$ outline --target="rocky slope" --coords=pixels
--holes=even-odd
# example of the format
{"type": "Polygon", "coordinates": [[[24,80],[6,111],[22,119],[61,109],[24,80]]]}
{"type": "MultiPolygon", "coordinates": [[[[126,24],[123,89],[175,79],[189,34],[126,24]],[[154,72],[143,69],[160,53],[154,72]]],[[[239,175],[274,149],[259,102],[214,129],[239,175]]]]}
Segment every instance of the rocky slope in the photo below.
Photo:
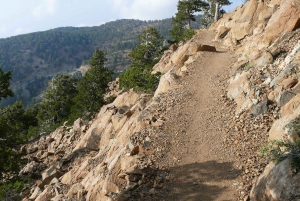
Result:
{"type": "Polygon", "coordinates": [[[29,175],[37,181],[31,188],[30,194],[23,200],[250,200],[299,200],[299,175],[292,172],[289,161],[284,161],[276,165],[259,156],[259,152],[269,140],[286,139],[292,142],[299,137],[297,133],[293,135],[286,129],[289,124],[299,117],[298,72],[300,42],[299,33],[300,11],[293,0],[280,0],[262,1],[250,0],[247,4],[226,15],[208,30],[198,31],[194,38],[184,44],[174,45],[167,50],[159,63],[152,69],[163,73],[159,86],[154,95],[146,94],[138,94],[132,91],[117,90],[118,80],[110,84],[108,97],[113,94],[118,96],[112,103],[103,107],[94,120],[88,122],[78,119],[71,128],[63,126],[52,133],[43,135],[21,148],[27,151],[28,164],[19,175],[29,175]],[[216,36],[212,43],[213,36],[213,30],[216,36]]]}
{"type": "MultiPolygon", "coordinates": [[[[255,126],[258,124],[254,121],[258,118],[262,118],[265,123],[261,125],[267,132],[260,133],[259,135],[252,135],[252,138],[256,138],[262,135],[270,141],[277,140],[285,140],[286,142],[293,143],[299,138],[299,133],[290,129],[289,125],[299,118],[298,105],[298,88],[300,37],[299,33],[300,19],[299,1],[294,1],[290,0],[286,1],[275,0],[267,1],[253,1],[248,2],[245,6],[238,8],[232,13],[227,15],[210,28],[218,33],[214,39],[224,47],[234,50],[236,54],[240,56],[237,63],[234,66],[233,74],[229,84],[227,96],[234,101],[237,105],[235,113],[239,116],[246,113],[251,114],[246,122],[255,126]]],[[[299,174],[294,174],[287,159],[277,165],[271,164],[266,167],[265,171],[254,184],[250,196],[251,200],[295,200],[299,199],[299,189],[295,187],[299,185],[299,174]]],[[[239,117],[240,121],[244,123],[244,118],[239,117]]],[[[249,133],[247,129],[240,132],[249,133]]],[[[248,174],[251,174],[251,170],[247,170],[248,174]]],[[[242,127],[247,127],[246,123],[242,127]]],[[[260,164],[256,162],[256,166],[260,164]]]]}

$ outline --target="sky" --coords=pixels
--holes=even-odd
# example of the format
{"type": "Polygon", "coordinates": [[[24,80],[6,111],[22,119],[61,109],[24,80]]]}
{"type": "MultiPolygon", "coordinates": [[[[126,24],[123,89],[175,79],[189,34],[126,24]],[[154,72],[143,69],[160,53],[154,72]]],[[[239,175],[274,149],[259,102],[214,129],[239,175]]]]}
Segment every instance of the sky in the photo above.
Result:
{"type": "MultiPolygon", "coordinates": [[[[75,27],[94,26],[98,26],[107,22],[119,19],[129,19],[152,20],[169,18],[175,15],[177,8],[177,4],[178,0],[0,0],[0,38],[4,38],[22,34],[40,31],[45,31],[53,28],[71,26],[75,27]]],[[[242,4],[242,0],[231,0],[232,5],[223,8],[229,12],[236,7],[242,4]]]]}

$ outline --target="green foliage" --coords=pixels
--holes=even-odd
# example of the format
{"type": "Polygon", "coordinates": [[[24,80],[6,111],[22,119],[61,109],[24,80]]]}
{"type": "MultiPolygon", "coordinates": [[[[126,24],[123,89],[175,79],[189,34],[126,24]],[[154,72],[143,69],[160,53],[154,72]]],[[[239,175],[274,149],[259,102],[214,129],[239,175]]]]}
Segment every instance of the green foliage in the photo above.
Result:
{"type": "Polygon", "coordinates": [[[222,6],[226,5],[230,5],[232,3],[228,0],[207,0],[209,7],[204,11],[204,15],[202,19],[201,20],[201,25],[206,28],[208,28],[211,24],[219,19],[226,11],[223,8],[222,10],[222,6]]]}
{"type": "Polygon", "coordinates": [[[296,132],[297,135],[300,136],[300,119],[299,118],[293,121],[293,122],[289,124],[289,131],[291,134],[292,131],[296,132]]]}
{"type": "Polygon", "coordinates": [[[125,88],[127,89],[134,88],[135,91],[140,92],[147,92],[149,93],[155,91],[159,83],[160,73],[152,74],[151,73],[151,69],[145,69],[133,67],[129,68],[131,69],[126,70],[124,74],[120,75],[120,88],[125,88]]]}
{"type": "Polygon", "coordinates": [[[39,96],[47,87],[48,78],[52,76],[53,72],[61,74],[80,66],[83,62],[85,64],[93,54],[96,48],[100,49],[107,53],[107,58],[106,67],[110,69],[118,69],[118,71],[124,70],[130,65],[130,60],[128,56],[128,52],[137,45],[137,36],[146,28],[151,26],[156,27],[161,35],[168,37],[168,30],[171,29],[171,19],[145,21],[129,19],[125,19],[106,23],[100,26],[90,27],[70,27],[58,28],[47,31],[27,34],[12,37],[4,39],[0,39],[0,65],[4,71],[12,71],[13,75],[12,86],[16,96],[1,102],[1,106],[5,106],[13,104],[17,100],[22,100],[25,107],[27,108],[33,97],[39,96]],[[29,90],[28,91],[20,90],[22,86],[29,90]]]}
{"type": "Polygon", "coordinates": [[[299,171],[300,167],[300,139],[298,139],[300,135],[300,119],[298,118],[292,122],[288,125],[289,133],[292,137],[296,138],[295,142],[287,141],[281,141],[279,140],[271,142],[268,146],[265,146],[261,152],[261,155],[266,157],[275,162],[278,163],[286,159],[290,159],[291,163],[291,167],[297,172],[299,171]]]}
{"type": "MultiPolygon", "coordinates": [[[[21,102],[16,102],[15,104],[9,107],[3,108],[0,111],[1,115],[0,116],[0,160],[0,181],[3,172],[9,173],[16,174],[23,163],[23,160],[21,160],[21,155],[17,154],[14,149],[19,145],[24,142],[28,140],[31,136],[28,136],[28,130],[31,126],[32,128],[37,126],[37,118],[36,120],[37,111],[34,109],[24,110],[21,102]]],[[[32,131],[31,135],[36,135],[32,131]]]]}
{"type": "Polygon", "coordinates": [[[4,181],[6,182],[0,183],[0,200],[13,201],[19,201],[27,195],[29,195],[30,191],[30,189],[29,187],[33,185],[33,180],[29,177],[19,177],[17,176],[12,179],[4,181]]]}
{"type": "Polygon", "coordinates": [[[148,29],[143,31],[138,37],[138,45],[133,49],[129,55],[129,56],[131,60],[131,66],[133,66],[139,68],[151,67],[159,61],[164,50],[166,50],[166,46],[164,43],[164,39],[158,32],[155,28],[152,27],[148,29]]]}
{"type": "Polygon", "coordinates": [[[62,124],[63,122],[67,120],[70,114],[72,105],[75,105],[73,100],[77,93],[77,89],[76,89],[79,79],[66,74],[61,74],[50,81],[46,90],[44,94],[44,100],[39,106],[38,118],[39,122],[39,126],[41,129],[41,131],[50,131],[57,127],[57,126],[62,124]]]}
{"type": "Polygon", "coordinates": [[[106,104],[109,104],[113,102],[117,97],[115,96],[111,96],[106,99],[106,104]]]}
{"type": "Polygon", "coordinates": [[[184,33],[186,29],[185,30],[185,26],[184,22],[177,19],[173,17],[172,18],[172,29],[169,31],[171,36],[172,36],[173,40],[172,42],[174,42],[178,43],[180,41],[185,41],[190,39],[191,38],[186,38],[183,36],[183,32],[184,33]]]}
{"type": "Polygon", "coordinates": [[[96,50],[90,60],[90,64],[91,68],[87,71],[85,75],[78,85],[77,89],[78,93],[74,100],[76,105],[72,109],[72,115],[71,119],[75,119],[75,118],[88,112],[92,112],[93,113],[98,111],[102,107],[105,102],[103,96],[108,83],[112,81],[112,77],[113,71],[108,69],[104,67],[104,63],[106,59],[104,52],[100,50],[96,50]]]}
{"type": "Polygon", "coordinates": [[[192,37],[191,33],[193,32],[189,31],[187,32],[184,30],[188,29],[191,29],[191,21],[196,21],[195,14],[193,13],[197,12],[204,11],[208,9],[209,5],[207,2],[200,0],[180,0],[182,1],[178,1],[177,8],[177,12],[175,16],[176,17],[172,17],[172,28],[169,33],[172,37],[174,42],[177,42],[187,40],[191,38],[192,37]]]}
{"type": "Polygon", "coordinates": [[[182,35],[182,39],[185,41],[190,39],[196,34],[195,30],[190,29],[186,29],[183,33],[182,35]]]}
{"type": "Polygon", "coordinates": [[[242,68],[242,70],[243,70],[247,71],[253,67],[253,64],[251,62],[247,62],[242,68]]]}
{"type": "Polygon", "coordinates": [[[19,178],[16,178],[8,182],[0,184],[0,200],[15,201],[23,200],[21,199],[23,198],[19,195],[24,187],[24,182],[23,180],[19,178]]]}
{"type": "Polygon", "coordinates": [[[281,141],[277,140],[279,141],[274,141],[269,145],[264,147],[262,151],[261,152],[261,156],[264,156],[271,160],[276,162],[277,163],[278,163],[286,159],[290,159],[291,163],[291,167],[297,171],[299,171],[300,165],[300,140],[297,140],[295,144],[288,142],[281,141]]]}
{"type": "Polygon", "coordinates": [[[12,97],[14,95],[11,89],[9,89],[11,78],[12,80],[12,74],[9,70],[7,73],[4,73],[2,69],[0,67],[0,102],[1,100],[1,99],[5,98],[5,100],[8,96],[12,97]]]}
{"type": "Polygon", "coordinates": [[[139,35],[139,41],[137,46],[132,51],[129,55],[132,61],[130,67],[124,74],[120,75],[120,85],[119,83],[120,88],[124,88],[128,89],[133,88],[137,91],[151,92],[155,90],[158,84],[160,74],[151,75],[152,68],[160,59],[164,50],[167,48],[164,43],[165,43],[164,38],[159,35],[158,31],[154,28],[150,28],[143,31],[141,35],[139,35]]]}

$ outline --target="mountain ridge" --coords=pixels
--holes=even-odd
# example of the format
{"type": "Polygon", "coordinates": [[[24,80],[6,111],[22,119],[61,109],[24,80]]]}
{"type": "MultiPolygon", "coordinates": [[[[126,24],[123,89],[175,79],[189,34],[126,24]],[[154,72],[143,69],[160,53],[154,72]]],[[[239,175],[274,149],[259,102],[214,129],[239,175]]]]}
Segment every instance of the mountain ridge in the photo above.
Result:
{"type": "MultiPolygon", "coordinates": [[[[144,21],[138,20],[124,19],[106,23],[102,25],[93,27],[61,27],[42,32],[38,32],[16,36],[4,39],[0,39],[0,67],[5,71],[13,71],[13,79],[11,85],[15,92],[16,96],[7,100],[1,102],[2,106],[10,105],[17,100],[22,100],[25,106],[31,101],[31,98],[39,94],[45,87],[48,81],[47,76],[59,72],[74,70],[78,68],[83,64],[87,64],[88,60],[91,56],[95,49],[101,49],[107,53],[107,58],[106,67],[119,71],[124,71],[129,65],[130,61],[128,55],[130,51],[134,48],[137,43],[137,36],[145,29],[153,25],[163,37],[169,39],[168,30],[171,29],[171,18],[161,20],[144,21]],[[22,87],[23,83],[36,80],[32,85],[45,86],[38,90],[32,89],[27,89],[22,87]]],[[[198,21],[192,25],[197,29],[200,25],[199,20],[200,16],[197,16],[198,21]]]]}

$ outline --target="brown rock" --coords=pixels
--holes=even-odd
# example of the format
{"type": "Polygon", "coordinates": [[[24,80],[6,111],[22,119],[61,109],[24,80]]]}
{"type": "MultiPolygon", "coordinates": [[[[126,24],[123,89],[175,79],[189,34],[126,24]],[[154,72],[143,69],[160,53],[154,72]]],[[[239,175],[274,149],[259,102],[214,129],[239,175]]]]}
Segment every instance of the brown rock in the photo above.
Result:
{"type": "Polygon", "coordinates": [[[239,73],[234,77],[230,79],[230,83],[228,88],[228,92],[227,94],[228,98],[232,99],[236,99],[236,98],[240,93],[245,92],[243,93],[248,93],[250,90],[250,83],[248,78],[249,72],[245,72],[239,73]]]}
{"type": "Polygon", "coordinates": [[[299,82],[292,88],[292,92],[296,94],[300,93],[300,83],[299,82]]]}
{"type": "Polygon", "coordinates": [[[36,152],[38,149],[39,148],[38,145],[33,145],[33,146],[27,149],[27,153],[30,154],[36,152]]]}
{"type": "Polygon", "coordinates": [[[68,196],[76,195],[79,191],[84,191],[84,187],[81,183],[77,183],[73,185],[72,186],[70,189],[67,194],[68,194],[68,196]]]}
{"type": "Polygon", "coordinates": [[[83,124],[81,119],[80,118],[78,119],[74,122],[73,129],[75,132],[80,132],[81,130],[81,128],[82,124],[83,124]]]}
{"type": "Polygon", "coordinates": [[[169,49],[174,52],[178,49],[178,46],[176,44],[172,44],[169,49]]]}
{"type": "Polygon", "coordinates": [[[175,88],[179,85],[177,83],[178,77],[179,76],[177,76],[170,71],[169,71],[161,77],[159,84],[155,92],[154,97],[156,97],[161,93],[163,93],[175,88]]]}
{"type": "Polygon", "coordinates": [[[287,116],[289,116],[295,113],[295,112],[299,114],[300,114],[300,94],[298,94],[293,98],[283,107],[281,109],[280,113],[282,117],[287,116]]]}
{"type": "Polygon", "coordinates": [[[57,177],[58,178],[62,176],[64,174],[58,170],[53,166],[49,168],[42,172],[42,181],[40,185],[38,187],[42,189],[43,189],[45,185],[49,184],[53,178],[57,177]]]}
{"type": "Polygon", "coordinates": [[[226,36],[231,29],[227,27],[223,26],[219,28],[217,33],[215,37],[215,40],[222,39],[226,36]]]}
{"type": "Polygon", "coordinates": [[[56,195],[54,193],[52,190],[52,187],[48,187],[34,200],[37,201],[44,201],[49,200],[56,195]]]}
{"type": "Polygon", "coordinates": [[[281,84],[285,89],[289,89],[295,86],[298,82],[298,80],[296,79],[290,78],[286,78],[288,79],[284,79],[281,83],[281,84]]]}
{"type": "Polygon", "coordinates": [[[39,166],[39,163],[35,162],[36,161],[32,161],[26,165],[19,173],[20,177],[21,175],[25,175],[35,172],[39,166]]]}
{"type": "Polygon", "coordinates": [[[253,61],[256,66],[266,66],[267,64],[271,64],[273,61],[274,60],[272,54],[267,51],[265,51],[261,53],[259,58],[254,61],[253,61]]]}
{"type": "Polygon", "coordinates": [[[40,188],[38,187],[36,187],[34,191],[29,198],[29,200],[35,200],[42,192],[40,188]]]}
{"type": "Polygon", "coordinates": [[[256,13],[258,5],[258,3],[259,2],[251,0],[253,1],[249,1],[246,6],[242,9],[240,10],[241,14],[241,16],[238,16],[236,19],[236,23],[240,25],[236,26],[235,25],[232,29],[231,33],[233,34],[234,39],[238,41],[243,39],[248,35],[252,33],[253,26],[251,23],[255,13],[256,13]]]}
{"type": "Polygon", "coordinates": [[[199,45],[198,51],[203,51],[216,52],[216,48],[214,46],[206,45],[201,45],[200,47],[199,45]]]}
{"type": "Polygon", "coordinates": [[[234,64],[232,68],[231,73],[233,75],[248,63],[248,61],[246,60],[241,60],[239,61],[238,61],[234,64]]]}
{"type": "Polygon", "coordinates": [[[264,33],[263,43],[267,45],[269,45],[282,34],[287,32],[292,31],[299,26],[300,12],[300,10],[296,8],[292,7],[291,0],[287,0],[282,3],[277,11],[273,14],[268,23],[265,29],[265,35],[264,33]]]}
{"type": "Polygon", "coordinates": [[[139,146],[137,146],[133,148],[130,153],[131,156],[136,155],[138,154],[140,149],[139,150],[139,146]]]}
{"type": "Polygon", "coordinates": [[[300,194],[299,184],[300,186],[300,175],[298,174],[295,175],[292,171],[289,160],[285,160],[277,165],[271,163],[266,167],[264,171],[257,180],[251,191],[250,196],[250,200],[252,201],[271,200],[275,201],[288,200],[295,200],[294,196],[300,194]]]}
{"type": "Polygon", "coordinates": [[[287,91],[283,92],[283,93],[280,98],[279,105],[281,107],[282,107],[287,103],[294,97],[296,96],[296,94],[290,91],[287,91]]]}

